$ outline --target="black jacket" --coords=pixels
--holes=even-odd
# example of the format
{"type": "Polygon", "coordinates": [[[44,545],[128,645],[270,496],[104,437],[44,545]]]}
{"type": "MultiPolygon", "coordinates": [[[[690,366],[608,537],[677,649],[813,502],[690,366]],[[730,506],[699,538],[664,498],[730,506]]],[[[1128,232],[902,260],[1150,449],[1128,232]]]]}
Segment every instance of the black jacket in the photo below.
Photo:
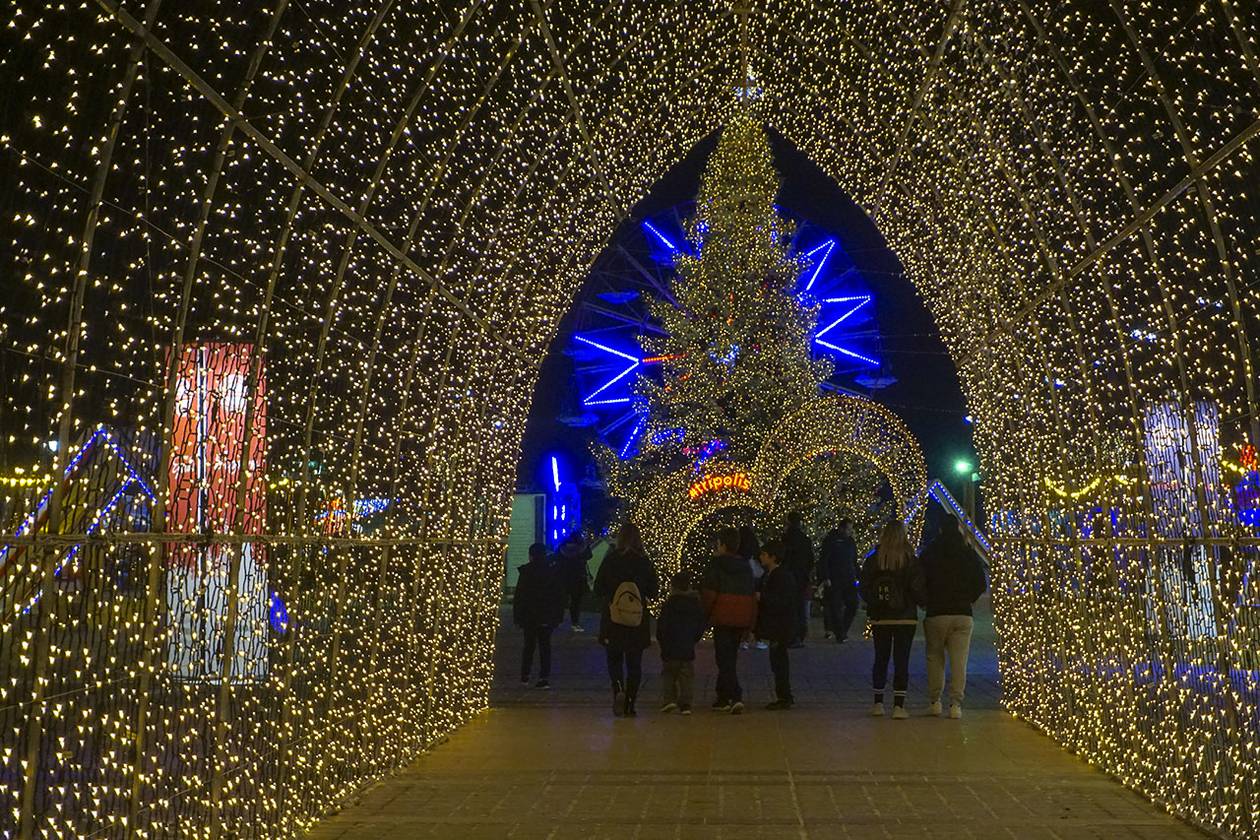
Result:
{"type": "Polygon", "coordinates": [[[944,530],[924,549],[920,557],[924,578],[926,616],[930,617],[940,615],[972,615],[972,605],[987,588],[983,570],[978,556],[955,530],[952,534],[944,530]]]}
{"type": "Polygon", "coordinates": [[[551,562],[534,560],[520,567],[518,579],[513,599],[513,622],[520,627],[556,626],[562,621],[565,602],[565,593],[558,565],[551,562]]]}
{"type": "Polygon", "coordinates": [[[875,582],[883,574],[878,565],[878,551],[867,559],[863,568],[860,584],[860,592],[862,599],[867,606],[867,613],[871,622],[905,621],[918,621],[918,605],[923,599],[923,579],[921,567],[913,556],[908,557],[906,563],[897,574],[898,583],[901,587],[903,608],[895,611],[886,610],[875,603],[875,582]]]}
{"type": "Polygon", "coordinates": [[[821,545],[817,570],[818,581],[828,581],[835,587],[855,587],[858,578],[857,549],[854,540],[850,537],[843,536],[838,529],[833,529],[825,537],[821,545]]]}
{"type": "Polygon", "coordinates": [[[755,635],[764,640],[785,644],[795,641],[798,636],[798,614],[800,602],[800,588],[792,572],[782,564],[762,577],[755,635]]]}
{"type": "Polygon", "coordinates": [[[588,562],[592,555],[589,549],[583,546],[572,543],[564,543],[554,557],[560,567],[566,592],[571,596],[583,594],[589,590],[588,562]]]}
{"type": "Polygon", "coordinates": [[[651,644],[650,615],[645,606],[643,620],[638,627],[629,627],[613,623],[610,618],[610,606],[613,595],[623,582],[632,581],[636,584],[645,603],[659,596],[659,581],[653,564],[643,554],[612,549],[605,556],[595,580],[594,591],[602,602],[600,636],[600,642],[614,650],[643,650],[651,644]]]}
{"type": "Polygon", "coordinates": [[[814,555],[812,542],[800,527],[789,527],[783,534],[782,539],[784,544],[785,556],[782,560],[782,565],[792,572],[794,579],[799,587],[805,587],[811,579],[814,565],[814,555]]]}
{"type": "Polygon", "coordinates": [[[695,656],[695,645],[704,634],[706,622],[698,594],[692,591],[682,593],[673,593],[662,606],[657,622],[656,635],[662,660],[677,661],[693,661],[695,656]]]}

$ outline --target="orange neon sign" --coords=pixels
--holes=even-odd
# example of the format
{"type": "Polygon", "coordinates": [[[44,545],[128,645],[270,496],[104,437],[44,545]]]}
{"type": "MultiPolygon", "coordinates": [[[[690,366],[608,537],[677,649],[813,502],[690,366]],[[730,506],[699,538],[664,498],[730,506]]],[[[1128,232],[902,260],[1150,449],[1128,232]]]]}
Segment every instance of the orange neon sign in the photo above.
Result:
{"type": "Polygon", "coordinates": [[[746,493],[750,491],[752,482],[748,474],[744,472],[738,472],[733,474],[723,475],[707,475],[702,479],[691,484],[688,491],[689,499],[695,499],[708,493],[731,490],[746,493]]]}

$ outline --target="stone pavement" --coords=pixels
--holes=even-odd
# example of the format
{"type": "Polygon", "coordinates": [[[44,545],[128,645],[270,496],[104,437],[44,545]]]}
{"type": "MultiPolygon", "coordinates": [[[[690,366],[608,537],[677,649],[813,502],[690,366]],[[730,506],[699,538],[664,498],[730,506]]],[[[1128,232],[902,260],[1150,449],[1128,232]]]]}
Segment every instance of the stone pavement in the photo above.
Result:
{"type": "MultiPolygon", "coordinates": [[[[519,634],[507,629],[500,638],[491,708],[400,774],[365,792],[360,802],[321,824],[310,836],[314,840],[408,840],[412,838],[740,838],[1112,838],[1172,838],[1205,836],[1067,753],[1032,728],[1001,711],[990,624],[980,617],[963,721],[924,717],[922,633],[912,654],[911,719],[869,718],[870,642],[824,643],[817,627],[812,644],[792,655],[797,706],[789,712],[763,711],[773,692],[765,651],[743,651],[740,663],[748,711],[741,717],[712,713],[712,646],[704,641],[697,652],[697,711],[691,718],[657,713],[659,663],[652,650],[645,657],[645,684],[636,720],[611,718],[601,650],[592,634],[557,630],[551,691],[523,688],[518,681],[519,634]]],[[[596,617],[586,615],[586,627],[593,631],[596,617]]]]}

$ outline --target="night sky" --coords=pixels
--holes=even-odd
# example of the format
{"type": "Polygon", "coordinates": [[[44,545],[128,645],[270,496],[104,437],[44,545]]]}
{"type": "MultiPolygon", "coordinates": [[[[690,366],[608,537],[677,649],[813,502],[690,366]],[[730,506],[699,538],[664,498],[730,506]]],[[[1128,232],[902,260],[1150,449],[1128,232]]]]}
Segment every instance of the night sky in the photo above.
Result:
{"type": "MultiPolygon", "coordinates": [[[[943,477],[952,488],[953,463],[962,456],[974,462],[970,427],[963,419],[966,412],[956,372],[926,308],[871,220],[824,172],[787,141],[771,132],[776,165],[783,179],[779,203],[796,215],[835,233],[851,259],[858,265],[874,298],[886,367],[899,382],[872,395],[900,415],[923,446],[930,477],[943,477]]],[[[589,462],[589,429],[571,429],[556,418],[573,410],[573,361],[563,352],[576,325],[577,306],[563,319],[543,365],[526,429],[518,478],[519,492],[542,492],[547,456],[558,452],[573,466],[589,462]]],[[[614,235],[614,241],[642,219],[695,198],[705,161],[716,144],[716,133],[702,141],[659,182],[649,195],[633,208],[630,219],[614,235]]],[[[580,300],[593,293],[596,283],[589,280],[574,300],[580,300]]],[[[591,500],[586,501],[588,522],[593,513],[591,500]]]]}

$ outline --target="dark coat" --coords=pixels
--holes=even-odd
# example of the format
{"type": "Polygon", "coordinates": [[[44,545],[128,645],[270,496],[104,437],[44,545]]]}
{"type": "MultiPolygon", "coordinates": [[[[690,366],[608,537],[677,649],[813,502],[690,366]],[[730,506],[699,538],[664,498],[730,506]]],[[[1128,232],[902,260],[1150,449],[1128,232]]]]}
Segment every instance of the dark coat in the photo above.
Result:
{"type": "Polygon", "coordinates": [[[748,561],[739,555],[731,554],[718,554],[710,562],[705,572],[701,589],[701,597],[708,622],[713,626],[749,630],[755,626],[757,610],[755,581],[748,561]]]}
{"type": "Polygon", "coordinates": [[[920,557],[924,578],[925,611],[928,617],[940,615],[972,615],[972,605],[987,588],[983,570],[979,557],[955,529],[952,533],[944,531],[925,548],[920,557]]]}
{"type": "Polygon", "coordinates": [[[904,621],[918,621],[918,605],[923,599],[923,583],[922,570],[914,556],[907,557],[907,562],[900,571],[899,580],[902,590],[903,609],[896,611],[888,611],[873,603],[875,581],[881,575],[878,566],[878,551],[867,559],[862,572],[860,586],[860,594],[867,607],[867,613],[871,622],[904,621]]]}
{"type": "Polygon", "coordinates": [[[830,582],[833,587],[855,587],[858,579],[857,550],[855,542],[851,537],[843,536],[838,529],[833,529],[825,537],[820,548],[819,560],[816,572],[819,582],[830,582]]]}
{"type": "Polygon", "coordinates": [[[798,638],[799,586],[791,571],[781,564],[762,578],[757,618],[756,635],[761,639],[788,645],[798,638]]]}
{"type": "Polygon", "coordinates": [[[785,554],[782,564],[792,573],[795,580],[802,589],[806,587],[811,579],[814,565],[814,554],[812,541],[799,526],[790,526],[784,532],[782,538],[785,554]]]}
{"type": "Polygon", "coordinates": [[[600,632],[599,637],[601,643],[614,650],[643,650],[651,645],[651,617],[645,603],[659,596],[659,580],[653,564],[641,553],[612,549],[605,556],[595,580],[594,591],[602,603],[600,632]],[[645,604],[643,620],[638,627],[629,627],[613,623],[610,618],[610,607],[613,596],[620,585],[627,581],[634,581],[645,604]]]}
{"type": "Polygon", "coordinates": [[[519,575],[513,599],[513,618],[516,625],[525,628],[544,626],[557,626],[562,621],[565,602],[565,595],[559,567],[552,562],[533,560],[519,568],[519,575]]]}
{"type": "Polygon", "coordinates": [[[698,595],[692,591],[671,594],[662,607],[657,622],[656,635],[662,660],[675,661],[693,661],[695,656],[695,645],[703,635],[707,624],[698,595]]]}
{"type": "Polygon", "coordinates": [[[590,589],[590,583],[588,569],[588,562],[592,555],[589,549],[584,546],[570,542],[566,542],[561,545],[560,549],[554,556],[561,569],[564,585],[567,593],[571,596],[583,595],[590,589]]]}

